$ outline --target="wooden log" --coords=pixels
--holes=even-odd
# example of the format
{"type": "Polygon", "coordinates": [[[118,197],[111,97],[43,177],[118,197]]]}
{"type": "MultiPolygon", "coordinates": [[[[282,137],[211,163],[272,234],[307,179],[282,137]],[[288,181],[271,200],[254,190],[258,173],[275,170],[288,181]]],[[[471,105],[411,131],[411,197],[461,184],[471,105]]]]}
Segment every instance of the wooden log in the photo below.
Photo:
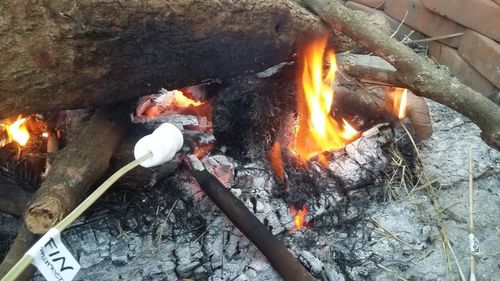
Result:
{"type": "Polygon", "coordinates": [[[404,84],[396,77],[396,69],[390,64],[378,56],[355,54],[339,54],[337,57],[337,61],[338,69],[352,77],[360,79],[360,81],[369,83],[404,87],[404,84]]]}
{"type": "MultiPolygon", "coordinates": [[[[37,236],[30,232],[23,224],[19,229],[16,237],[12,245],[4,259],[0,265],[0,279],[4,277],[8,272],[14,266],[36,241],[37,236]]],[[[29,265],[24,271],[15,281],[27,281],[31,279],[36,269],[33,265],[29,265]]]]}
{"type": "MultiPolygon", "coordinates": [[[[0,47],[0,101],[0,118],[21,113],[45,112],[101,105],[148,94],[162,87],[171,89],[196,84],[208,79],[223,79],[261,70],[290,58],[293,53],[295,38],[305,30],[325,31],[320,19],[308,12],[295,2],[286,0],[269,1],[265,0],[229,0],[221,2],[217,0],[143,1],[53,1],[0,1],[0,36],[2,40],[0,47]]],[[[332,39],[338,51],[351,49],[352,41],[335,34],[332,39]]]]}
{"type": "Polygon", "coordinates": [[[95,181],[101,177],[107,170],[111,156],[120,143],[128,117],[125,107],[111,107],[98,110],[78,137],[71,142],[63,149],[56,154],[51,168],[46,178],[28,205],[24,218],[27,228],[34,233],[44,233],[63,218],[84,198],[85,194],[95,181]]]}
{"type": "MultiPolygon", "coordinates": [[[[339,84],[335,90],[336,95],[334,101],[335,113],[349,120],[354,120],[358,123],[350,123],[358,129],[363,131],[381,122],[397,119],[392,109],[394,102],[392,93],[394,88],[385,86],[371,86],[361,87],[358,85],[353,85],[339,84]]],[[[432,127],[429,110],[424,98],[415,95],[411,92],[408,92],[406,109],[406,115],[410,121],[414,136],[416,140],[423,140],[429,138],[432,134],[432,127]]]]}
{"type": "Polygon", "coordinates": [[[473,122],[480,127],[482,139],[493,148],[500,150],[500,107],[490,100],[462,83],[457,79],[452,78],[449,73],[431,63],[428,59],[417,54],[408,47],[374,27],[365,24],[364,19],[360,17],[337,1],[311,0],[301,0],[304,5],[318,15],[332,28],[354,39],[366,48],[390,63],[398,70],[396,74],[399,80],[415,93],[445,105],[453,109],[467,117],[473,122]]]}

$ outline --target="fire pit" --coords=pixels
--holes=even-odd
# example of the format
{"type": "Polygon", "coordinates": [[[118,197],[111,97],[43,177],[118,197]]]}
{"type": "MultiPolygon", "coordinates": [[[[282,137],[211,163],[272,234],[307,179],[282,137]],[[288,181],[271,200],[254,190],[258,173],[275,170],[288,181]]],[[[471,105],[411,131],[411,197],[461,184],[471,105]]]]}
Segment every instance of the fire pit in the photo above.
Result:
{"type": "MultiPolygon", "coordinates": [[[[478,272],[485,276],[496,276],[498,219],[495,214],[500,198],[493,188],[499,183],[500,162],[495,107],[482,97],[473,96],[474,91],[432,75],[441,72],[384,33],[378,39],[364,29],[359,33],[340,16],[346,8],[305,0],[301,4],[278,2],[271,8],[278,16],[269,21],[267,9],[254,7],[259,17],[268,19],[259,26],[263,29],[239,43],[233,39],[256,29],[254,25],[239,26],[251,17],[245,0],[231,22],[223,13],[209,27],[201,17],[189,19],[178,15],[193,9],[176,3],[167,23],[143,20],[126,12],[145,29],[136,30],[114,22],[112,31],[103,31],[95,45],[80,42],[76,69],[85,79],[73,81],[65,90],[68,100],[55,99],[44,108],[27,100],[25,113],[0,120],[0,237],[0,256],[5,257],[0,267],[2,277],[37,240],[37,234],[43,234],[60,222],[101,182],[134,158],[134,144],[166,122],[183,132],[184,144],[172,160],[153,168],[137,167],[127,174],[60,236],[81,267],[75,280],[231,280],[370,280],[453,279],[478,272]],[[335,32],[332,39],[325,35],[317,16],[359,41],[360,47],[335,32]],[[184,63],[157,51],[162,44],[172,45],[171,54],[190,53],[184,63]],[[172,26],[184,27],[197,26],[196,32],[184,38],[172,26]],[[103,104],[118,103],[97,109],[70,109],[101,104],[97,95],[84,93],[103,93],[103,104]],[[310,22],[313,36],[304,36],[296,26],[310,22]],[[472,121],[431,100],[424,100],[424,95],[465,113],[472,121]],[[153,44],[151,39],[168,29],[172,36],[153,44]],[[107,80],[129,80],[130,88],[118,82],[109,84],[109,94],[104,90],[107,80]],[[222,64],[211,53],[225,49],[236,51],[220,54],[222,64]],[[201,49],[182,50],[195,40],[201,49]],[[111,66],[106,70],[98,58],[103,57],[111,66]],[[297,47],[292,57],[285,55],[291,46],[297,47]],[[441,94],[455,88],[455,98],[441,94]],[[258,52],[253,52],[259,39],[264,43],[258,52]],[[171,73],[167,81],[160,77],[165,72],[171,73]],[[82,98],[84,106],[71,102],[82,98]],[[170,59],[172,66],[161,66],[170,59]]],[[[72,69],[66,60],[56,60],[51,52],[36,52],[36,64],[55,73],[59,68],[72,69]]],[[[17,100],[10,100],[13,109],[0,105],[0,116],[20,112],[17,100]]],[[[31,280],[35,268],[28,268],[18,280],[31,280]]],[[[217,11],[217,5],[199,3],[195,5],[217,11]]],[[[61,12],[66,21],[75,12],[61,12]]],[[[37,272],[32,280],[44,280],[37,272]]]]}

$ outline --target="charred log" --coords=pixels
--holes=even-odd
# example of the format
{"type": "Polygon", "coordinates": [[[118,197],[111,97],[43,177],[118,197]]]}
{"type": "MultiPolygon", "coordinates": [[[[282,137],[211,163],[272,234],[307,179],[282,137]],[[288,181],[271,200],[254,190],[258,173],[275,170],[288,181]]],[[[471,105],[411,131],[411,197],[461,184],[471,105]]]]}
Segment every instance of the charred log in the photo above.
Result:
{"type": "MultiPolygon", "coordinates": [[[[295,66],[287,65],[270,77],[248,76],[242,79],[237,79],[219,93],[217,103],[213,110],[214,133],[218,144],[227,146],[237,151],[243,150],[250,158],[255,154],[260,155],[264,151],[268,151],[275,142],[276,137],[284,125],[286,116],[293,116],[296,108],[295,94],[295,66]]],[[[382,68],[386,69],[387,62],[381,67],[377,65],[363,65],[359,63],[353,64],[351,59],[364,56],[350,55],[348,59],[344,56],[340,56],[339,69],[348,69],[346,78],[340,78],[334,90],[336,94],[332,110],[339,119],[343,117],[353,122],[351,124],[361,131],[367,130],[377,124],[395,119],[385,103],[392,103],[392,86],[387,86],[353,83],[350,78],[350,73],[355,73],[355,77],[360,79],[372,77],[382,68]]],[[[421,140],[428,138],[432,132],[428,107],[424,99],[409,93],[409,101],[406,108],[416,139],[421,140]]],[[[387,85],[393,82],[401,85],[394,77],[394,71],[389,69],[385,78],[380,81],[387,85]]]]}
{"type": "MultiPolygon", "coordinates": [[[[133,2],[113,1],[70,2],[66,1],[39,1],[35,3],[27,1],[3,1],[0,5],[0,33],[3,42],[0,46],[0,59],[4,64],[0,71],[0,118],[20,113],[45,112],[101,105],[144,95],[163,87],[171,89],[199,83],[211,79],[224,79],[260,70],[286,60],[292,55],[295,38],[305,30],[325,31],[319,19],[293,1],[224,1],[183,0],[174,2],[150,1],[133,2]]],[[[349,39],[336,35],[333,39],[339,51],[348,49],[345,44],[351,44],[349,39]]]]}
{"type": "Polygon", "coordinates": [[[47,176],[29,204],[24,217],[27,228],[34,233],[43,233],[62,219],[80,202],[91,185],[105,173],[109,165],[109,161],[114,151],[118,146],[122,138],[127,117],[126,111],[123,107],[118,109],[109,107],[97,111],[83,131],[67,146],[56,154],[51,168],[47,176]]]}

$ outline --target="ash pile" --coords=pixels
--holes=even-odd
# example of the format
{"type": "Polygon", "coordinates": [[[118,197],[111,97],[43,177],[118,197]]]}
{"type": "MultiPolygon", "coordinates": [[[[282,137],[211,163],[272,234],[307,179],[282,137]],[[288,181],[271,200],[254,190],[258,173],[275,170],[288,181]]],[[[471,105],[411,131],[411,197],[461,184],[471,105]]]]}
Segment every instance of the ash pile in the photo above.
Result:
{"type": "MultiPolygon", "coordinates": [[[[308,202],[308,212],[303,219],[305,225],[299,229],[294,229],[296,225],[283,191],[267,163],[257,162],[243,163],[217,152],[205,158],[204,162],[257,217],[270,228],[319,280],[392,280],[400,277],[409,280],[444,280],[458,273],[451,253],[443,249],[443,237],[452,240],[454,252],[463,268],[467,262],[468,242],[465,227],[468,214],[466,208],[465,153],[463,146],[471,147],[474,156],[477,187],[475,199],[479,202],[477,219],[480,256],[479,268],[486,280],[493,280],[497,274],[498,257],[493,256],[499,243],[495,228],[500,222],[495,214],[500,200],[498,192],[500,155],[479,141],[478,134],[471,136],[470,131],[478,133],[478,129],[463,117],[442,106],[431,103],[432,116],[434,124],[434,136],[419,148],[424,171],[430,179],[419,183],[408,182],[400,177],[392,179],[387,177],[378,186],[350,191],[346,194],[329,187],[323,189],[320,195],[308,202]],[[438,196],[441,205],[433,201],[433,196],[438,196]],[[440,229],[446,229],[447,236],[442,236],[440,229]],[[443,207],[442,213],[435,209],[443,207]]],[[[256,247],[202,194],[189,174],[176,173],[158,183],[154,187],[139,191],[121,190],[117,187],[78,222],[65,232],[63,238],[83,267],[76,280],[177,280],[181,279],[204,280],[281,280],[256,247]]],[[[405,165],[398,162],[399,157],[386,156],[388,162],[379,162],[391,171],[401,171],[405,165]]],[[[2,225],[11,227],[2,229],[3,237],[18,224],[12,217],[2,216],[2,225]]],[[[376,136],[359,142],[371,142],[376,136]]],[[[34,280],[43,280],[42,276],[35,276],[34,280]]]]}

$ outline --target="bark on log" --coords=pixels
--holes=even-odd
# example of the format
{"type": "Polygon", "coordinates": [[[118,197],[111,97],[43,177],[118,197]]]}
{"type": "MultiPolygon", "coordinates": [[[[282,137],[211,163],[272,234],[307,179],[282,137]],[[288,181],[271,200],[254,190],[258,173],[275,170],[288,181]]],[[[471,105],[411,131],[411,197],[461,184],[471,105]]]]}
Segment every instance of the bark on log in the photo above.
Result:
{"type": "Polygon", "coordinates": [[[340,2],[319,0],[301,0],[304,5],[318,15],[334,29],[354,39],[366,48],[384,59],[391,64],[398,70],[396,74],[399,80],[415,93],[445,105],[466,116],[482,129],[481,136],[485,142],[495,149],[500,150],[500,107],[490,100],[452,77],[443,70],[438,68],[427,59],[418,55],[409,48],[374,27],[366,25],[363,20],[352,11],[344,7],[340,2]]]}
{"type": "Polygon", "coordinates": [[[396,77],[396,69],[390,64],[378,56],[354,54],[339,54],[337,57],[337,61],[338,69],[349,76],[357,78],[362,82],[366,82],[374,84],[390,85],[393,86],[402,87],[405,85],[396,77]]]}
{"type": "MultiPolygon", "coordinates": [[[[8,272],[14,266],[36,241],[37,235],[35,235],[28,230],[24,224],[19,228],[16,238],[4,259],[0,265],[0,279],[4,277],[8,272]]],[[[36,269],[33,265],[29,265],[21,274],[15,281],[27,281],[31,279],[36,269]]]]}
{"type": "Polygon", "coordinates": [[[105,173],[109,165],[109,161],[114,151],[119,145],[124,132],[125,123],[128,118],[127,111],[110,107],[97,111],[81,134],[67,146],[56,154],[51,168],[41,187],[34,195],[27,208],[24,218],[27,228],[34,233],[44,233],[58,222],[66,215],[80,202],[91,185],[105,173]]]}
{"type": "MultiPolygon", "coordinates": [[[[198,83],[203,80],[233,77],[253,71],[260,71],[277,63],[284,61],[292,55],[295,38],[305,30],[325,31],[321,20],[293,1],[242,0],[118,1],[31,1],[0,1],[0,59],[3,63],[0,72],[0,118],[21,113],[45,112],[101,105],[148,94],[162,87],[171,89],[198,83]]],[[[332,40],[339,51],[349,49],[344,45],[353,43],[345,37],[335,36],[332,40]]]]}

